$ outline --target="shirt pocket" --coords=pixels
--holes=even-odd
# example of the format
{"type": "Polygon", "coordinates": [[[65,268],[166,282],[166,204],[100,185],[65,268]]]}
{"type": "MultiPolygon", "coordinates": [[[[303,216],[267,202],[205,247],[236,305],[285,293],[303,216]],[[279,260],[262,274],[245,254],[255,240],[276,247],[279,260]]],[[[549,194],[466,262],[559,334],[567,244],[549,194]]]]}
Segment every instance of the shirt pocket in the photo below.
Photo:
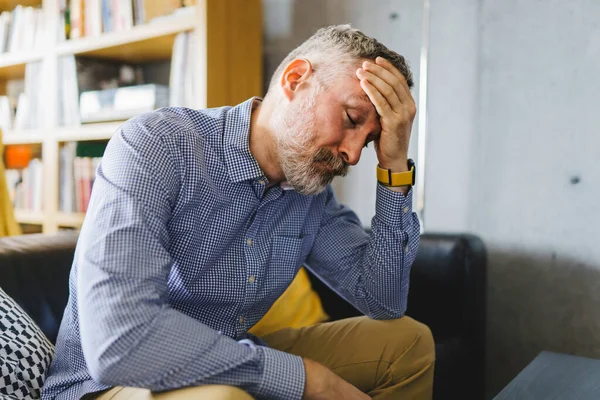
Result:
{"type": "Polygon", "coordinates": [[[298,235],[279,235],[273,236],[273,244],[271,256],[271,265],[278,268],[288,268],[293,267],[293,275],[305,261],[312,247],[314,239],[314,235],[308,235],[300,234],[298,235]]]}

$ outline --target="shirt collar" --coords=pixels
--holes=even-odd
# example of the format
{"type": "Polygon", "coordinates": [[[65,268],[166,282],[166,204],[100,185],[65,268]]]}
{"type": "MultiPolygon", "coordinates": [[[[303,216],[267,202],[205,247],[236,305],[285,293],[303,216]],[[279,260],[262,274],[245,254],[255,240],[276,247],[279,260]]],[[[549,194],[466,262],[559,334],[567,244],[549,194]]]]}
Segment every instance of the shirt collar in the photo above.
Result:
{"type": "Polygon", "coordinates": [[[264,178],[264,174],[260,168],[258,163],[250,151],[249,144],[249,138],[251,121],[252,105],[255,100],[262,100],[257,97],[253,97],[233,107],[227,112],[224,131],[224,153],[225,163],[230,177],[233,182],[241,182],[247,180],[264,178]]]}
{"type": "Polygon", "coordinates": [[[285,191],[290,191],[295,189],[286,181],[284,181],[280,183],[280,187],[285,191]]]}
{"type": "MultiPolygon", "coordinates": [[[[251,120],[251,116],[254,100],[263,101],[258,97],[253,97],[227,111],[224,134],[224,149],[225,161],[230,178],[234,182],[240,182],[255,179],[267,180],[258,163],[250,151],[249,146],[249,139],[251,120]]],[[[290,191],[295,189],[286,181],[282,181],[279,185],[283,191],[290,191]]]]}

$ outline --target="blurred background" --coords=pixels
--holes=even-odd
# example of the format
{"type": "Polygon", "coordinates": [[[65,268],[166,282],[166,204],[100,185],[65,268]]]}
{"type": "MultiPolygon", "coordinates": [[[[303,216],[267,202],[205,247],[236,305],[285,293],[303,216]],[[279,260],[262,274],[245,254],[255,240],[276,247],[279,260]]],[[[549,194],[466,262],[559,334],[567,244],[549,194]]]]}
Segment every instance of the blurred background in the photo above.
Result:
{"type": "MultiPolygon", "coordinates": [[[[488,251],[486,393],[491,398],[543,349],[600,358],[600,201],[600,168],[592,166],[600,155],[600,1],[594,0],[193,0],[186,1],[122,0],[0,0],[0,117],[6,185],[20,231],[28,233],[78,229],[83,221],[97,166],[110,136],[124,120],[143,112],[170,105],[200,108],[235,104],[255,95],[263,95],[272,74],[285,55],[322,26],[348,22],[408,58],[415,76],[414,94],[419,110],[413,130],[410,155],[418,163],[418,181],[413,200],[424,232],[471,233],[483,239],[488,251]]],[[[376,156],[370,148],[348,177],[334,182],[339,199],[352,207],[367,227],[374,213],[376,156]]]]}

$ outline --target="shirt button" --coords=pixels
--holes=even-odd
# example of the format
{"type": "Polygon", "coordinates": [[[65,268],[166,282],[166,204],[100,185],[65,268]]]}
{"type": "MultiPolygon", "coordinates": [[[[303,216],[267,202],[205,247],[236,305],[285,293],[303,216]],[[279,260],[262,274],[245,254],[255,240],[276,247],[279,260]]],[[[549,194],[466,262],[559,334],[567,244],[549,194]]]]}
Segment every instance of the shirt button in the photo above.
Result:
{"type": "Polygon", "coordinates": [[[408,253],[409,251],[410,250],[408,245],[407,245],[404,250],[405,250],[405,253],[408,253]]]}
{"type": "Polygon", "coordinates": [[[409,209],[409,207],[404,207],[403,211],[405,214],[408,213],[409,209]]]}
{"type": "Polygon", "coordinates": [[[248,278],[248,282],[251,284],[253,284],[254,283],[256,278],[254,277],[256,276],[251,276],[248,278]]]}
{"type": "Polygon", "coordinates": [[[262,179],[258,181],[259,184],[264,185],[266,184],[266,181],[262,179]]]}
{"type": "Polygon", "coordinates": [[[246,242],[248,246],[252,246],[253,242],[254,241],[250,238],[249,237],[246,241],[246,242]]]}
{"type": "Polygon", "coordinates": [[[242,326],[244,324],[245,320],[243,316],[240,316],[239,318],[239,322],[242,326]]]}

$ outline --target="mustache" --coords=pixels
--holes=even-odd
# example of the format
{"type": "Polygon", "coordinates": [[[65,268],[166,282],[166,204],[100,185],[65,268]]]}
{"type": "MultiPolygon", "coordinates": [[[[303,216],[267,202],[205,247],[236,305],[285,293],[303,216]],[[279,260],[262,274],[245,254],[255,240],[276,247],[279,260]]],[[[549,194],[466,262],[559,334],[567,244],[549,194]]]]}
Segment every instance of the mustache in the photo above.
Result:
{"type": "Polygon", "coordinates": [[[338,175],[345,176],[347,173],[350,165],[344,161],[342,157],[334,155],[332,151],[324,148],[320,148],[316,153],[313,158],[313,162],[318,163],[324,163],[328,165],[332,170],[333,174],[338,175]]]}

